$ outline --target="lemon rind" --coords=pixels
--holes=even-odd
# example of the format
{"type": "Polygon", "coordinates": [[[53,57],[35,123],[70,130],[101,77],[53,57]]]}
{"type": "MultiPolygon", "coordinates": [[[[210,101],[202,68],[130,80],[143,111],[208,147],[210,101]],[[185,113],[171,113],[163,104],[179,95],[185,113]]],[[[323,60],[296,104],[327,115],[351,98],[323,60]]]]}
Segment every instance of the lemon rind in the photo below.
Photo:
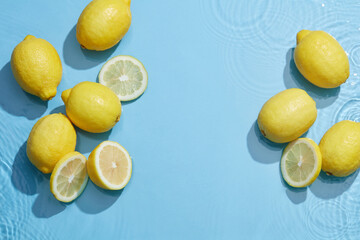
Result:
{"type": "Polygon", "coordinates": [[[57,179],[63,167],[67,165],[67,163],[75,159],[76,158],[80,158],[82,161],[86,170],[86,157],[79,153],[74,152],[76,153],[70,157],[64,156],[68,158],[64,161],[61,160],[57,163],[61,164],[59,166],[55,166],[54,170],[51,176],[50,184],[51,191],[57,200],[64,202],[70,202],[74,200],[81,195],[81,194],[84,190],[87,184],[89,178],[87,172],[84,180],[79,190],[75,192],[72,196],[68,197],[65,197],[58,192],[57,192],[56,188],[57,184],[57,179]]]}
{"type": "Polygon", "coordinates": [[[320,152],[316,149],[315,150],[314,144],[316,144],[314,141],[308,138],[300,138],[296,140],[295,140],[288,145],[285,149],[283,154],[281,158],[281,172],[285,181],[291,186],[294,187],[305,187],[313,183],[321,170],[321,160],[318,160],[321,158],[321,154],[319,157],[320,152]],[[312,151],[314,155],[315,162],[314,167],[312,171],[304,181],[298,182],[292,181],[290,177],[288,176],[287,171],[285,166],[286,158],[288,154],[290,149],[296,144],[298,144],[299,143],[304,143],[311,148],[312,151]]]}
{"type": "Polygon", "coordinates": [[[123,188],[127,185],[131,178],[132,172],[132,160],[129,154],[125,148],[123,146],[116,142],[112,141],[104,141],[97,147],[94,158],[95,158],[95,168],[98,175],[99,179],[103,185],[107,187],[110,190],[119,190],[123,188]],[[101,169],[99,163],[99,156],[103,148],[109,145],[111,145],[117,147],[124,153],[129,164],[129,167],[127,173],[127,178],[121,184],[117,185],[110,182],[105,178],[100,169],[101,169]]]}
{"type": "Polygon", "coordinates": [[[121,95],[117,93],[115,93],[121,101],[130,101],[135,99],[139,97],[144,93],[147,88],[148,82],[148,74],[142,62],[137,59],[134,57],[127,55],[119,55],[112,58],[105,63],[101,69],[98,76],[99,82],[101,84],[108,87],[103,79],[103,77],[106,71],[109,67],[110,65],[119,60],[128,60],[132,62],[136,65],[139,66],[140,70],[143,75],[143,80],[144,84],[141,85],[141,88],[130,95],[121,95]]]}

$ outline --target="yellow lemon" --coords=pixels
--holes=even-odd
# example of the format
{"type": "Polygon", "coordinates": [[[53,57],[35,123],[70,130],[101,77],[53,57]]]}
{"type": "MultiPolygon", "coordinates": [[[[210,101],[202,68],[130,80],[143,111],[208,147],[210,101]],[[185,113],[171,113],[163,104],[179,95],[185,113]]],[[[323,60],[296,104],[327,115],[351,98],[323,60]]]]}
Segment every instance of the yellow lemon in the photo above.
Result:
{"type": "Polygon", "coordinates": [[[28,138],[27,145],[27,155],[30,161],[43,173],[51,173],[56,163],[66,154],[75,150],[76,142],[76,133],[73,126],[67,117],[62,114],[51,114],[39,119],[33,127],[28,138]]]}
{"type": "Polygon", "coordinates": [[[122,39],[129,29],[131,22],[130,0],[94,0],[88,4],[79,17],[76,29],[76,38],[83,48],[100,51],[108,49],[114,46],[122,39]]]}
{"type": "Polygon", "coordinates": [[[61,158],[57,163],[51,175],[50,182],[50,189],[53,194],[57,200],[64,202],[70,202],[77,198],[83,191],[88,181],[88,176],[86,166],[86,157],[81,154],[77,152],[70,152],[61,158]]]}
{"type": "Polygon", "coordinates": [[[11,58],[11,67],[16,80],[23,90],[31,94],[39,97],[43,100],[50,100],[56,95],[58,86],[62,77],[62,67],[60,58],[55,48],[50,43],[43,39],[33,37],[35,36],[28,35],[24,40],[17,45],[13,51],[11,58]]]}
{"type": "Polygon", "coordinates": [[[284,179],[290,186],[297,187],[305,187],[311,184],[315,181],[319,174],[321,170],[322,162],[322,157],[319,146],[311,139],[307,138],[300,138],[288,144],[283,153],[281,160],[281,169],[282,175],[284,179]]]}
{"type": "Polygon", "coordinates": [[[297,35],[297,45],[294,52],[294,60],[297,67],[301,74],[309,81],[318,87],[327,88],[336,88],[346,81],[349,76],[349,61],[345,52],[339,43],[329,34],[323,31],[316,31],[302,30],[297,35]]]}
{"type": "Polygon", "coordinates": [[[295,88],[282,91],[271,98],[264,104],[258,116],[258,125],[261,132],[265,137],[274,142],[281,143],[292,141],[298,138],[308,130],[316,120],[317,115],[316,102],[303,90],[295,88]]]}
{"type": "Polygon", "coordinates": [[[86,131],[94,133],[106,132],[112,128],[119,121],[121,114],[121,103],[116,94],[107,87],[98,83],[84,81],[78,84],[71,89],[63,91],[62,95],[62,99],[66,107],[66,112],[70,120],[78,127],[86,131]]]}
{"type": "Polygon", "coordinates": [[[87,167],[88,173],[90,178],[96,185],[105,189],[114,190],[118,190],[124,188],[130,180],[132,171],[132,161],[130,156],[126,149],[119,144],[115,142],[111,141],[104,141],[95,148],[91,153],[88,159],[87,163],[87,167]]]}
{"type": "Polygon", "coordinates": [[[351,174],[357,170],[360,166],[360,123],[355,122],[347,120],[345,120],[335,124],[326,132],[321,140],[319,145],[323,158],[323,163],[322,168],[327,174],[332,175],[339,177],[347,176],[351,174]]]}

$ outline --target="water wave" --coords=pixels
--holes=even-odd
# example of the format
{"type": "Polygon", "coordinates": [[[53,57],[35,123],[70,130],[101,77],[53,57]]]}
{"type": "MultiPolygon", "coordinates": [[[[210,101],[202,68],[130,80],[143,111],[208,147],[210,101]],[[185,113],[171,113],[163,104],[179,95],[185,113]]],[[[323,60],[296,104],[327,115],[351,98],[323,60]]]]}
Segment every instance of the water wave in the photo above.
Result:
{"type": "Polygon", "coordinates": [[[335,121],[336,122],[342,121],[343,120],[350,120],[358,122],[360,122],[360,98],[353,98],[348,101],[340,108],[336,114],[335,121]]]}
{"type": "Polygon", "coordinates": [[[247,39],[251,39],[257,36],[258,32],[257,30],[260,30],[260,22],[265,20],[265,13],[270,5],[271,1],[267,0],[239,1],[235,0],[221,1],[223,0],[200,0],[201,13],[203,17],[206,28],[211,34],[221,41],[228,43],[229,42],[238,42],[247,39]]]}
{"type": "Polygon", "coordinates": [[[336,200],[331,201],[324,201],[318,202],[311,207],[308,211],[307,218],[307,226],[311,235],[316,239],[322,239],[326,240],[333,239],[341,239],[347,233],[349,220],[348,211],[336,200]]]}

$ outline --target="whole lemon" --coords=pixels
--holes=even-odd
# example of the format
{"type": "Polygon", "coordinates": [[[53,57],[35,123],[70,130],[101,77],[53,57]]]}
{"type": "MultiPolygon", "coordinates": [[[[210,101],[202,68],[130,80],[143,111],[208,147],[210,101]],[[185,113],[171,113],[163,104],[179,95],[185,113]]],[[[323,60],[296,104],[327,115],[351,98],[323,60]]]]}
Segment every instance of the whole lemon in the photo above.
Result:
{"type": "Polygon", "coordinates": [[[30,161],[43,173],[51,173],[57,162],[66,154],[75,150],[76,142],[76,133],[74,128],[69,119],[61,113],[57,114],[51,114],[39,119],[33,127],[28,138],[27,145],[27,155],[30,161]]]}
{"type": "Polygon", "coordinates": [[[319,145],[323,160],[322,163],[322,170],[328,174],[340,177],[348,176],[357,170],[360,166],[360,123],[355,122],[348,120],[344,120],[333,125],[324,135],[321,140],[319,145]]]}
{"type": "Polygon", "coordinates": [[[131,22],[130,0],[94,0],[88,4],[79,17],[76,29],[76,38],[83,48],[100,51],[108,49],[114,46],[122,39],[129,29],[131,22]]]}
{"type": "Polygon", "coordinates": [[[17,45],[13,51],[11,58],[11,67],[16,80],[23,90],[31,94],[39,97],[43,100],[50,100],[56,95],[58,86],[62,77],[62,66],[60,58],[56,50],[48,41],[29,35],[25,39],[17,45]]]}
{"type": "Polygon", "coordinates": [[[270,98],[263,106],[258,116],[258,125],[261,132],[265,137],[274,142],[279,143],[283,143],[292,141],[298,138],[308,130],[316,120],[317,115],[316,102],[303,90],[294,88],[283,91],[270,98]]]}
{"type": "Polygon", "coordinates": [[[66,112],[71,121],[78,127],[86,131],[94,133],[106,132],[112,128],[119,121],[121,114],[121,102],[115,93],[110,89],[102,84],[84,81],[78,84],[71,89],[63,91],[62,95],[62,99],[66,107],[66,112]]]}
{"type": "Polygon", "coordinates": [[[349,76],[349,61],[345,52],[339,43],[329,34],[323,31],[316,31],[302,30],[297,35],[297,45],[294,52],[294,60],[297,67],[301,74],[309,81],[316,86],[324,88],[336,88],[346,81],[349,76]]]}

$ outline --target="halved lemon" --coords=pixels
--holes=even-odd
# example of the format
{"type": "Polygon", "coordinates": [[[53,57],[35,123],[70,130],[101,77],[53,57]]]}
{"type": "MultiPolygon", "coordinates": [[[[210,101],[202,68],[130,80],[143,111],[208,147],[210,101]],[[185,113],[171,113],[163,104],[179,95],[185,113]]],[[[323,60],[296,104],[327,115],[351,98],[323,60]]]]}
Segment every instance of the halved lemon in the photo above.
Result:
{"type": "Polygon", "coordinates": [[[139,97],[144,92],[147,87],[148,80],[148,76],[147,72],[145,68],[141,62],[135,58],[131,56],[120,55],[114,57],[105,63],[99,73],[99,83],[104,85],[108,87],[113,91],[114,91],[121,101],[128,101],[133,100],[139,97]]]}
{"type": "Polygon", "coordinates": [[[87,168],[90,179],[98,186],[105,189],[114,190],[118,190],[124,188],[130,180],[132,171],[132,161],[130,156],[126,149],[116,142],[110,141],[104,141],[97,146],[91,153],[88,159],[87,164],[87,168]]]}
{"type": "Polygon", "coordinates": [[[283,153],[281,160],[281,169],[282,175],[284,179],[290,186],[297,187],[305,187],[313,183],[318,176],[321,170],[322,156],[320,150],[318,146],[312,139],[306,138],[300,138],[288,144],[283,153]]]}
{"type": "Polygon", "coordinates": [[[64,202],[70,202],[77,198],[83,191],[88,181],[88,176],[86,166],[86,157],[78,152],[71,152],[62,157],[56,164],[50,178],[50,189],[53,194],[57,200],[64,202]]]}

